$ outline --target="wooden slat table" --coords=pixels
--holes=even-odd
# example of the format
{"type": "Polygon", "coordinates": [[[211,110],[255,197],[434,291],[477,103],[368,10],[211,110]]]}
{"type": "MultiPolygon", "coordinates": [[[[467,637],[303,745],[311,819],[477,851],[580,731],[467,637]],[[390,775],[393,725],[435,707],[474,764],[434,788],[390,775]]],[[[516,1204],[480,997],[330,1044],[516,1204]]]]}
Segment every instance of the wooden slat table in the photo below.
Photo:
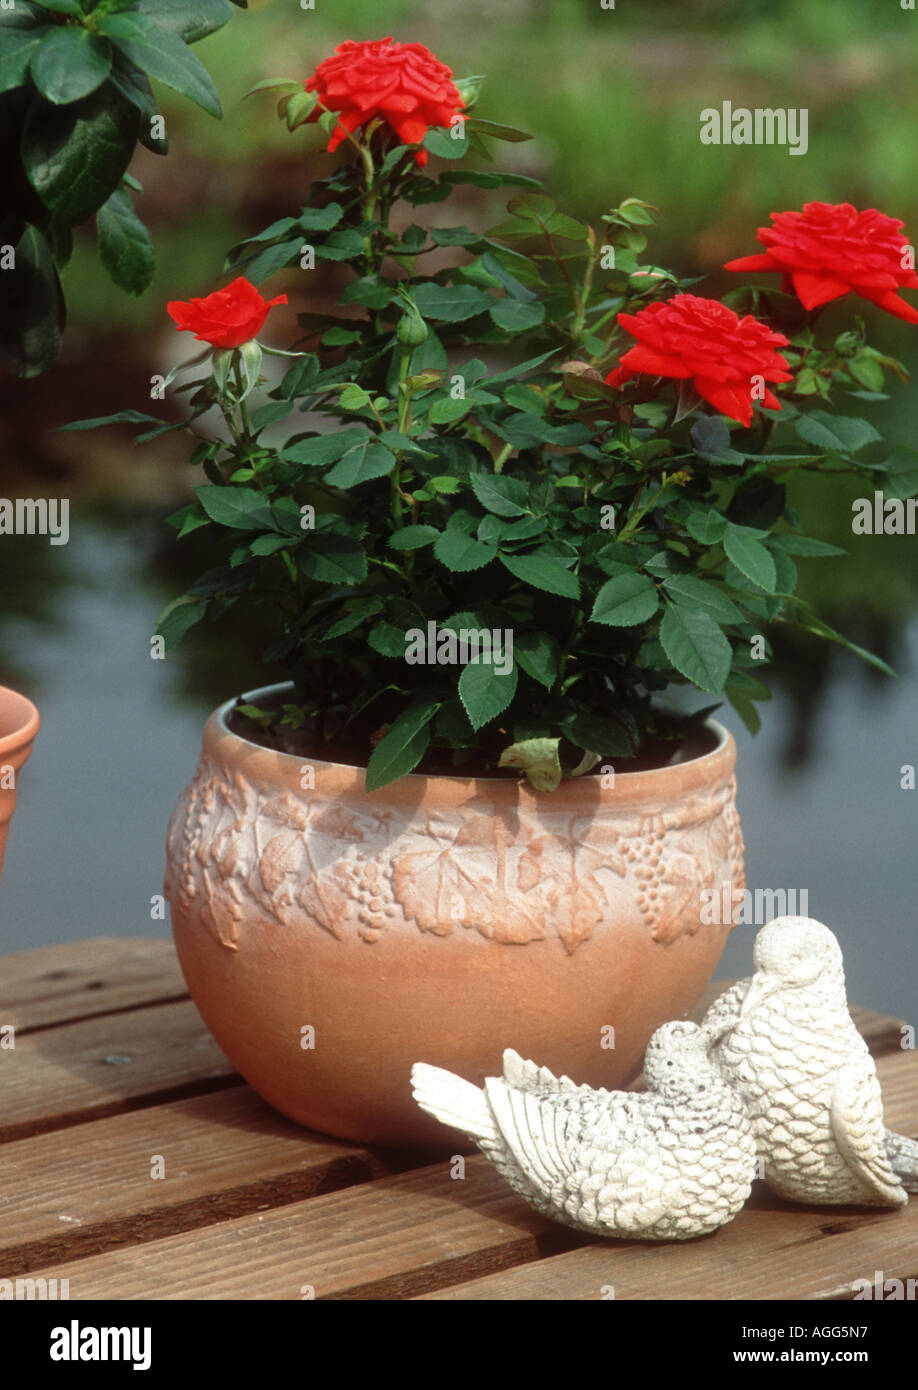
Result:
{"type": "MultiPolygon", "coordinates": [[[[760,1183],[740,1217],[711,1237],[683,1244],[653,1245],[595,1241],[541,1219],[511,1193],[479,1154],[468,1158],[465,1180],[451,1179],[448,1158],[370,1148],[313,1135],[277,1115],[233,1072],[189,1001],[170,942],[103,938],[0,958],[0,1026],[15,1025],[15,1047],[0,1048],[0,1276],[68,1280],[71,1300],[202,1299],[640,1300],[851,1299],[854,1280],[918,1276],[918,1198],[900,1212],[792,1207],[770,1196],[760,1183]]],[[[918,1057],[902,1048],[898,1021],[857,1010],[854,1016],[878,1060],[889,1126],[918,1135],[918,1057]]]]}

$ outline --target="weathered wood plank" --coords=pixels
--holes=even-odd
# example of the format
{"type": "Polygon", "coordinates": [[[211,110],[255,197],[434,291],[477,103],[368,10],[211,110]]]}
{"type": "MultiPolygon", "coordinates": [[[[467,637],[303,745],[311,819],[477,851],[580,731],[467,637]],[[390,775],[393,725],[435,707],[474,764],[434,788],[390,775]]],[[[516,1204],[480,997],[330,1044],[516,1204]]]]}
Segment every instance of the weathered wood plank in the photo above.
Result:
{"type": "Polygon", "coordinates": [[[165,939],[117,938],[104,937],[39,948],[0,958],[0,1024],[13,1024],[19,1033],[97,1015],[165,1001],[189,997],[172,942],[165,939]]]}
{"type": "Polygon", "coordinates": [[[18,1036],[14,1049],[0,1050],[0,1140],[9,1140],[94,1119],[162,1100],[238,1083],[238,1077],[208,1031],[190,1000],[99,1017],[18,1036]]]}
{"type": "MultiPolygon", "coordinates": [[[[877,1058],[876,1064],[883,1095],[885,1121],[888,1128],[918,1139],[918,1051],[900,1049],[877,1058]]],[[[918,1200],[913,1203],[918,1211],[918,1200]]]]}
{"type": "Polygon", "coordinates": [[[40,1277],[69,1278],[71,1299],[302,1299],[398,1299],[569,1247],[577,1235],[542,1219],[515,1198],[484,1158],[468,1159],[465,1180],[451,1180],[448,1163],[373,1182],[189,1233],[73,1262],[58,1262],[33,1272],[40,1277]]]}
{"type": "Polygon", "coordinates": [[[0,1269],[7,1278],[27,1271],[33,1266],[136,1244],[262,1210],[380,1176],[391,1170],[381,1156],[365,1148],[315,1135],[280,1116],[245,1085],[80,1125],[64,1137],[56,1132],[10,1143],[3,1148],[0,1196],[0,1269]]]}
{"type": "Polygon", "coordinates": [[[918,1273],[918,1205],[895,1212],[830,1208],[814,1209],[785,1206],[765,1195],[757,1198],[729,1225],[700,1241],[658,1246],[604,1242],[419,1296],[423,1299],[446,1301],[542,1300],[546,1301],[623,1300],[825,1300],[852,1297],[855,1279],[874,1281],[875,1271],[883,1269],[885,1278],[914,1278],[918,1273]]]}

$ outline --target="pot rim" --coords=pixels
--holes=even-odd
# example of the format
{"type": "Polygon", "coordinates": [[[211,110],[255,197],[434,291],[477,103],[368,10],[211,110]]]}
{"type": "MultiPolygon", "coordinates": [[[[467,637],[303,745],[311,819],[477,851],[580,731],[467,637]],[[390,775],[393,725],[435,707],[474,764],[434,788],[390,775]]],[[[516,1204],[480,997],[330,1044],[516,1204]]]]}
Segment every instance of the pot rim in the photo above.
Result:
{"type": "MultiPolygon", "coordinates": [[[[278,761],[278,767],[287,769],[298,778],[300,765],[306,762],[349,779],[362,778],[366,771],[365,765],[339,763],[268,748],[229,728],[228,716],[239,700],[250,702],[293,688],[293,682],[280,682],[247,691],[226,701],[212,712],[205,730],[205,749],[214,736],[220,741],[234,740],[259,754],[278,761]]],[[[689,769],[704,782],[705,765],[723,761],[732,767],[735,756],[735,741],[729,729],[710,716],[702,726],[714,733],[717,739],[715,746],[696,756],[683,761],[645,770],[615,773],[616,787],[636,792],[689,769]]],[[[479,784],[489,791],[501,787],[510,791],[522,790],[535,799],[547,798],[554,804],[560,803],[565,789],[596,784],[602,771],[566,780],[553,792],[537,792],[522,776],[518,779],[472,775],[427,774],[414,772],[406,774],[395,783],[364,794],[370,797],[383,796],[399,784],[418,787],[422,784],[442,784],[456,788],[479,784]]]]}
{"type": "Polygon", "coordinates": [[[12,688],[0,686],[0,706],[5,712],[9,711],[17,722],[12,731],[4,735],[0,733],[0,757],[19,751],[33,742],[40,726],[40,716],[38,710],[31,700],[12,688]]]}

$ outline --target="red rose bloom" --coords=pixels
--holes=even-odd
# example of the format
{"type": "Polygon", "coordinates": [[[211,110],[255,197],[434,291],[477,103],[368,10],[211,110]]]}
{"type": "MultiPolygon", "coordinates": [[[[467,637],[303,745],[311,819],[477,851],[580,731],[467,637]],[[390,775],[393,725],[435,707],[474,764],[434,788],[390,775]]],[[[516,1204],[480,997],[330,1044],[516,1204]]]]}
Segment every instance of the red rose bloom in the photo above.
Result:
{"type": "MultiPolygon", "coordinates": [[[[770,382],[784,382],[792,380],[786,359],[774,350],[789,343],[787,339],[751,316],[740,317],[721,302],[682,293],[666,302],[653,303],[634,315],[621,313],[617,317],[620,324],[638,340],[606,379],[606,383],[617,388],[638,373],[678,379],[693,379],[697,393],[724,414],[748,427],[752,419],[751,379],[757,375],[770,382]]],[[[778,410],[781,402],[766,388],[761,403],[778,410]]]]}
{"type": "MultiPolygon", "coordinates": [[[[452,70],[438,60],[422,43],[394,44],[391,37],[375,41],[356,42],[349,39],[337,47],[333,56],[322,62],[305,84],[305,90],[317,92],[321,105],[340,113],[338,126],[333,133],[328,148],[331,153],[351,133],[377,116],[382,117],[404,144],[420,143],[430,127],[449,126],[451,117],[463,109],[461,94],[452,82],[452,70]]],[[[427,151],[419,150],[414,158],[421,167],[427,162],[427,151]]],[[[309,120],[317,120],[321,112],[317,107],[309,120]]]]}
{"type": "Polygon", "coordinates": [[[766,271],[783,273],[785,290],[792,288],[808,310],[853,292],[910,323],[918,323],[918,310],[897,296],[900,288],[918,288],[918,277],[913,270],[901,267],[902,251],[909,243],[902,231],[903,222],[871,208],[859,213],[852,205],[811,202],[798,211],[771,213],[772,228],[758,228],[757,239],[767,248],[765,252],[731,261],[724,268],[733,271],[766,271]]]}
{"type": "Polygon", "coordinates": [[[167,310],[179,330],[193,332],[197,340],[209,343],[216,348],[229,349],[238,347],[256,337],[262,328],[269,310],[276,305],[288,303],[285,293],[267,302],[255,287],[244,277],[239,277],[225,288],[202,298],[168,302],[167,310]]]}

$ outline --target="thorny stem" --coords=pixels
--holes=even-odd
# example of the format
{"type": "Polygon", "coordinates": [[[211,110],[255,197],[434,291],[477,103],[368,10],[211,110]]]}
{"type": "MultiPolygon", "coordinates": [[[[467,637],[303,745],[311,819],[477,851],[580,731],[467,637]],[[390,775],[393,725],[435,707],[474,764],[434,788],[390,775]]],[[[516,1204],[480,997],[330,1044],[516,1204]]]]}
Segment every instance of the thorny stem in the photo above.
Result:
{"type": "Polygon", "coordinates": [[[584,329],[586,310],[592,288],[593,279],[597,262],[596,240],[592,228],[588,228],[591,251],[587,258],[582,288],[578,298],[575,302],[575,314],[572,329],[572,341],[575,346],[579,345],[584,329]]]}
{"type": "MultiPolygon", "coordinates": [[[[413,350],[404,346],[400,348],[398,374],[398,431],[406,435],[411,423],[411,396],[407,381],[410,362],[413,350]]],[[[400,481],[400,461],[396,453],[396,461],[390,478],[390,499],[393,519],[400,525],[403,513],[403,505],[400,481]]]]}

